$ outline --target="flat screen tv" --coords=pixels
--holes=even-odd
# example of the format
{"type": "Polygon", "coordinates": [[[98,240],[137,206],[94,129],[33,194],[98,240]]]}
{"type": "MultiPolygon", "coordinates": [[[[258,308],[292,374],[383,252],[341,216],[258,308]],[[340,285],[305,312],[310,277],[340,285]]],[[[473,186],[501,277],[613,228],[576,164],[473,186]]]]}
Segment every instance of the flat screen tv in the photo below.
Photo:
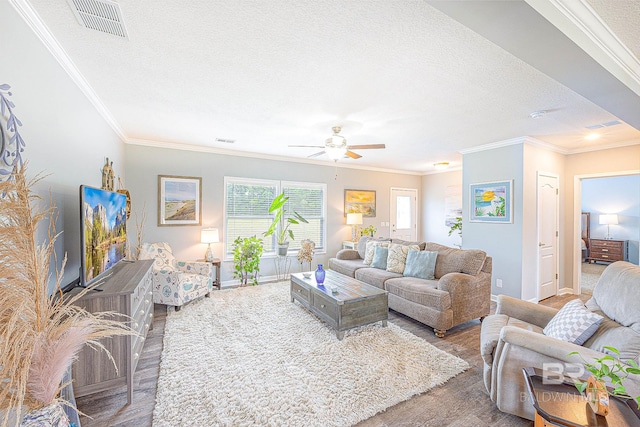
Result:
{"type": "Polygon", "coordinates": [[[80,286],[87,286],[95,282],[99,279],[108,276],[112,268],[119,262],[125,258],[126,252],[126,195],[119,193],[81,185],[80,190],[81,249],[80,286]]]}

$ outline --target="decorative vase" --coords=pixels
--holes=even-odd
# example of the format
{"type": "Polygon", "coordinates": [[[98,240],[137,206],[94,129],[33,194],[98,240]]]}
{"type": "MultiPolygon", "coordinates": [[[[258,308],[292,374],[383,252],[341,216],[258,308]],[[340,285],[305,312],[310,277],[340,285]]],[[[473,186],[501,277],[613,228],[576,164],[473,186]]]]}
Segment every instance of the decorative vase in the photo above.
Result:
{"type": "Polygon", "coordinates": [[[61,403],[56,402],[39,409],[28,412],[24,417],[19,427],[69,427],[70,425],[68,418],[61,403]]]}
{"type": "Polygon", "coordinates": [[[609,395],[604,382],[598,380],[592,375],[587,380],[587,386],[585,391],[587,400],[594,413],[603,416],[607,416],[609,412],[609,395]]]}
{"type": "Polygon", "coordinates": [[[316,281],[318,285],[322,285],[324,281],[325,277],[325,270],[323,270],[323,266],[322,264],[318,264],[317,269],[315,272],[315,275],[316,281]]]}

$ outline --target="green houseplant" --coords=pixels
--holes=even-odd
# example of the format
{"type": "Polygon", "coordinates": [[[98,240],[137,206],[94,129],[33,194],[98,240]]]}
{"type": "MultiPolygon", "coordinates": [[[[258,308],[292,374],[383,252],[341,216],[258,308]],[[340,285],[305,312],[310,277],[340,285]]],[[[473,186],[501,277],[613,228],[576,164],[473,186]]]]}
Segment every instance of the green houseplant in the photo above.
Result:
{"type": "Polygon", "coordinates": [[[238,237],[233,241],[234,278],[238,278],[241,282],[241,286],[247,285],[250,278],[254,286],[258,284],[258,273],[260,269],[260,261],[263,251],[263,244],[262,240],[254,236],[251,237],[238,237]]]}
{"type": "Polygon", "coordinates": [[[308,221],[297,212],[293,211],[291,216],[285,218],[285,205],[289,198],[283,192],[275,197],[269,208],[269,213],[275,213],[273,221],[269,228],[264,234],[265,238],[275,234],[278,247],[277,250],[278,254],[283,256],[287,254],[289,243],[289,238],[294,239],[294,233],[289,227],[293,224],[308,223],[308,221]]]}
{"type": "Polygon", "coordinates": [[[369,225],[369,226],[363,229],[362,228],[361,235],[368,235],[371,237],[373,237],[377,230],[373,225],[369,225]]]}
{"type": "MultiPolygon", "coordinates": [[[[450,227],[448,234],[448,236],[451,236],[455,231],[462,239],[462,218],[461,216],[457,216],[454,221],[450,227]]],[[[455,246],[462,247],[462,244],[455,244],[455,246]]]]}
{"type": "Polygon", "coordinates": [[[608,400],[603,414],[600,408],[600,397],[601,393],[613,395],[625,399],[634,399],[640,410],[640,396],[633,397],[629,395],[623,383],[626,378],[633,373],[635,375],[640,374],[640,370],[636,362],[628,359],[627,363],[622,362],[620,358],[620,351],[614,347],[604,346],[603,348],[614,354],[615,357],[608,354],[600,358],[596,358],[593,363],[589,363],[577,352],[572,352],[568,355],[579,355],[585,367],[592,375],[587,381],[576,381],[575,386],[582,393],[586,393],[588,401],[594,412],[603,415],[607,415],[608,411],[608,400]],[[608,379],[614,388],[610,391],[606,388],[605,383],[608,379]]]}

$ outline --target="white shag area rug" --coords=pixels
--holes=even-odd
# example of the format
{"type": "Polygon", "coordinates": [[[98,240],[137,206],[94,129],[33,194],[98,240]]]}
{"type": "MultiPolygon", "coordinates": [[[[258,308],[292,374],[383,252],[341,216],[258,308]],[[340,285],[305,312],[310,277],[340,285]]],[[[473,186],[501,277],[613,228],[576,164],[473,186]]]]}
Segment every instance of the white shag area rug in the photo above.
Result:
{"type": "Polygon", "coordinates": [[[381,322],[347,331],[342,341],[337,340],[335,332],[297,303],[290,303],[289,282],[211,292],[211,297],[187,305],[179,312],[168,312],[153,421],[153,426],[349,426],[438,385],[469,368],[467,362],[443,351],[392,324],[382,328],[381,322]]]}
{"type": "Polygon", "coordinates": [[[582,263],[581,268],[581,293],[592,294],[593,290],[604,270],[608,265],[586,263],[582,263]]]}

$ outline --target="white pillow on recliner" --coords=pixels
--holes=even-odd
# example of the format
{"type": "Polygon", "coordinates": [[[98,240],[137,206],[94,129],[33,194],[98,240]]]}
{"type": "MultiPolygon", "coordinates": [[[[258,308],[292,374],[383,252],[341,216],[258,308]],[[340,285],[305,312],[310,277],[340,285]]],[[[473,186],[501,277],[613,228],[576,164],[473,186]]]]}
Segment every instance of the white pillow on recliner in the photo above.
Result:
{"type": "Polygon", "coordinates": [[[567,303],[549,322],[543,330],[544,334],[551,337],[576,344],[581,345],[589,339],[595,332],[603,320],[603,316],[589,311],[578,298],[567,303]]]}

